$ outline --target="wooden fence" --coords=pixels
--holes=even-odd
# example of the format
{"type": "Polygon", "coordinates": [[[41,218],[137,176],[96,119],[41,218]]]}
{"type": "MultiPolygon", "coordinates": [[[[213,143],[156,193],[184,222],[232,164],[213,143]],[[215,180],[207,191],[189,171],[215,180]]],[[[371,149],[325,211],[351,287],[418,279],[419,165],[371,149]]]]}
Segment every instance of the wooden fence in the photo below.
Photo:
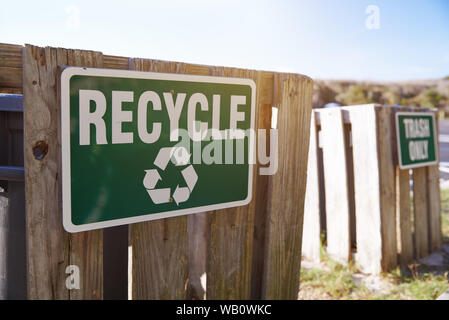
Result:
{"type": "MultiPolygon", "coordinates": [[[[299,75],[207,66],[104,55],[100,52],[57,48],[0,44],[0,92],[23,94],[24,134],[23,146],[26,216],[23,238],[26,236],[26,281],[27,297],[31,299],[98,299],[119,298],[148,299],[180,299],[203,298],[198,291],[199,275],[204,271],[207,275],[206,299],[296,299],[298,293],[303,215],[313,82],[308,77],[299,75]],[[272,176],[259,176],[259,165],[254,166],[252,202],[246,206],[193,215],[172,218],[107,229],[70,234],[62,228],[61,195],[60,105],[58,94],[58,77],[62,66],[76,66],[246,78],[252,78],[257,84],[256,113],[256,128],[269,130],[272,106],[279,107],[278,121],[278,172],[272,176]],[[81,288],[72,290],[66,289],[67,265],[76,265],[80,268],[81,288]],[[200,222],[206,224],[206,232],[198,232],[200,222]],[[205,248],[204,254],[194,248],[205,248]]],[[[7,173],[15,168],[7,167],[0,180],[7,180],[7,173]]],[[[4,192],[0,197],[8,197],[4,192]]]]}
{"type": "Polygon", "coordinates": [[[364,272],[373,273],[390,270],[400,264],[407,264],[415,258],[421,258],[442,245],[440,214],[439,173],[438,165],[418,168],[411,170],[400,170],[397,163],[396,137],[394,121],[395,111],[430,111],[422,108],[399,108],[377,105],[363,105],[328,109],[314,109],[311,119],[311,130],[303,242],[302,252],[304,257],[316,261],[320,261],[320,252],[321,240],[325,241],[329,255],[339,261],[345,263],[354,258],[364,272]],[[413,182],[413,197],[411,198],[410,180],[413,182]],[[320,239],[324,233],[325,239],[320,239]]]}

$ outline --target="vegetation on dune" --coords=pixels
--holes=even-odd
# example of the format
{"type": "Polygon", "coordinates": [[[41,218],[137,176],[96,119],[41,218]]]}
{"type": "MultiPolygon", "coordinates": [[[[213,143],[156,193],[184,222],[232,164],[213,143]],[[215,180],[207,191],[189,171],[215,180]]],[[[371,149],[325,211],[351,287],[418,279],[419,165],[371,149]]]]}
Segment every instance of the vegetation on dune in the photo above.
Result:
{"type": "Polygon", "coordinates": [[[319,80],[315,81],[315,87],[313,105],[316,109],[322,107],[328,103],[335,102],[344,105],[350,105],[374,103],[393,105],[414,106],[418,106],[428,108],[437,108],[449,116],[449,76],[444,79],[436,80],[407,82],[387,83],[373,83],[367,82],[319,80]]]}

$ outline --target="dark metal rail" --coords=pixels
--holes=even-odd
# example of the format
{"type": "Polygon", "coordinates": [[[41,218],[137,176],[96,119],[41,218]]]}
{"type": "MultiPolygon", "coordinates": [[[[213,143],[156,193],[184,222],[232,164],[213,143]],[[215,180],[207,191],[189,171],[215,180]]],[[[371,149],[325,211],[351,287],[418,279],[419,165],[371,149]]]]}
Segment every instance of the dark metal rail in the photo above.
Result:
{"type": "Polygon", "coordinates": [[[22,95],[16,94],[0,94],[0,111],[19,112],[23,112],[23,108],[22,95]]]}
{"type": "Polygon", "coordinates": [[[0,166],[0,180],[15,181],[20,182],[24,181],[24,169],[23,167],[5,166],[0,166]]]}

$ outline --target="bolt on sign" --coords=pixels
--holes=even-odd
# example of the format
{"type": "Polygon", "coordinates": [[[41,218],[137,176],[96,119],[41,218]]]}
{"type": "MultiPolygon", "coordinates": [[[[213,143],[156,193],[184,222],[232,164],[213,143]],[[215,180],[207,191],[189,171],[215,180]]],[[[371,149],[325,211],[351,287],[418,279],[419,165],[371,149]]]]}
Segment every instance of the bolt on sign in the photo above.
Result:
{"type": "Polygon", "coordinates": [[[61,73],[61,95],[63,226],[69,232],[76,232],[182,215],[245,205],[251,201],[252,189],[252,158],[254,151],[254,137],[253,133],[255,116],[255,83],[249,79],[243,79],[86,68],[68,67],[61,73]]]}
{"type": "Polygon", "coordinates": [[[396,112],[396,131],[398,150],[398,155],[399,165],[401,169],[406,169],[433,165],[438,163],[438,152],[436,142],[436,131],[435,114],[431,112],[396,112]]]}

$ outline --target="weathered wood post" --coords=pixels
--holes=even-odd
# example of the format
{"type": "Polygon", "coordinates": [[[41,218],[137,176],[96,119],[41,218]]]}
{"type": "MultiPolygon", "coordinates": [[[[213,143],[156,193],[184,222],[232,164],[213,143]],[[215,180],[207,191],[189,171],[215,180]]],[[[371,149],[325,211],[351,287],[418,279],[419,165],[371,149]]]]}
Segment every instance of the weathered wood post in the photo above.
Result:
{"type": "Polygon", "coordinates": [[[301,257],[301,244],[304,213],[304,202],[307,177],[307,165],[309,142],[311,105],[313,82],[306,77],[297,75],[283,76],[275,79],[275,90],[274,99],[279,107],[277,126],[279,131],[279,149],[278,153],[279,165],[277,173],[270,178],[269,186],[268,209],[266,224],[266,252],[263,278],[262,299],[297,299],[299,284],[299,276],[301,257]]]}
{"type": "Polygon", "coordinates": [[[102,54],[98,52],[49,48],[42,48],[26,45],[23,52],[24,137],[25,176],[28,258],[28,298],[33,299],[101,299],[103,295],[102,275],[103,263],[102,246],[103,242],[101,230],[70,234],[63,230],[62,225],[61,203],[62,199],[61,188],[61,157],[60,106],[58,98],[58,76],[61,71],[58,67],[66,65],[92,67],[102,67],[102,54]],[[79,266],[81,283],[80,290],[69,291],[66,285],[66,268],[71,265],[79,266]]]}

